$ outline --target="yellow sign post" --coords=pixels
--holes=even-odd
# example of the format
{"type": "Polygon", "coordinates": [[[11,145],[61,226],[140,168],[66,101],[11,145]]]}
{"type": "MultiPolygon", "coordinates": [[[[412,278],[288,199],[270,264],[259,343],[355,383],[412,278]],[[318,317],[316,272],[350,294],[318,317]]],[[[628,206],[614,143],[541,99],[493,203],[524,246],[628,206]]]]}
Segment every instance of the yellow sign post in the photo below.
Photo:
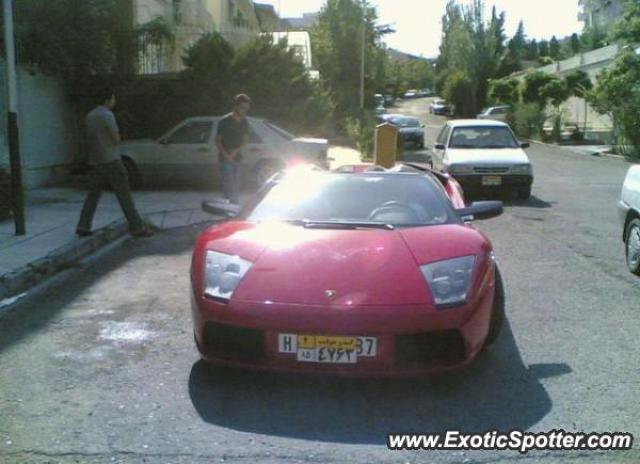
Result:
{"type": "Polygon", "coordinates": [[[374,163],[385,168],[390,168],[394,166],[396,162],[398,151],[398,128],[392,124],[386,123],[376,126],[375,136],[374,153],[375,159],[374,163]]]}

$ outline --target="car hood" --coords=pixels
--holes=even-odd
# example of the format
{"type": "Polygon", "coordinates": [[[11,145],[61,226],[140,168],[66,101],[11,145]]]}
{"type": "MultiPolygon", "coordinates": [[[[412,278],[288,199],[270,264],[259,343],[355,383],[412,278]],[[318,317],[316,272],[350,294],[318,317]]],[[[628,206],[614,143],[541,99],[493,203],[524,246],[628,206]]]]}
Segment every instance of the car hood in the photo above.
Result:
{"type": "Polygon", "coordinates": [[[255,263],[234,292],[233,299],[239,301],[307,305],[348,306],[359,305],[434,305],[431,294],[418,265],[458,256],[481,253],[486,239],[473,229],[458,225],[434,226],[390,231],[384,230],[312,230],[280,223],[249,225],[245,223],[239,230],[208,244],[209,249],[240,256],[255,263]],[[327,292],[335,293],[335,297],[328,296],[327,292]]]}
{"type": "Polygon", "coordinates": [[[503,164],[528,164],[529,160],[524,150],[518,148],[513,149],[447,149],[447,157],[450,164],[490,165],[503,164]]]}
{"type": "Polygon", "coordinates": [[[291,140],[290,143],[301,144],[321,145],[324,146],[328,145],[328,141],[327,139],[317,138],[304,138],[300,137],[302,138],[296,138],[291,140]]]}

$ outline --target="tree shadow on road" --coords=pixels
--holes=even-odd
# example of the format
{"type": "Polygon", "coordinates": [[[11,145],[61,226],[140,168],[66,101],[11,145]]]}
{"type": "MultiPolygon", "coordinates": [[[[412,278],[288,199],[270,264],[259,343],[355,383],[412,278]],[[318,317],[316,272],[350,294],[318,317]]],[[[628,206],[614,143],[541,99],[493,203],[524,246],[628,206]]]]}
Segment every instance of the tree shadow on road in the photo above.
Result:
{"type": "Polygon", "coordinates": [[[393,432],[441,432],[451,428],[473,433],[491,430],[527,429],[537,423],[551,410],[552,402],[539,379],[568,373],[572,370],[565,363],[525,366],[510,328],[506,323],[502,336],[492,350],[479,358],[477,362],[465,371],[433,379],[375,380],[254,373],[214,367],[200,361],[193,365],[189,381],[189,389],[193,405],[205,422],[241,431],[292,438],[351,444],[385,444],[387,434],[393,432]]]}

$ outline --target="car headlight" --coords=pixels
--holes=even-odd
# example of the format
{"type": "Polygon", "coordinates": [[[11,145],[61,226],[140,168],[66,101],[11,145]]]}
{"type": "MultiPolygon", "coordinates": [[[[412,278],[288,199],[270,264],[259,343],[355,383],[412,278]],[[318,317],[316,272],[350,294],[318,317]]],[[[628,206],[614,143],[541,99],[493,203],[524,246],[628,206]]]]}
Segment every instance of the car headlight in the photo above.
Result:
{"type": "Polygon", "coordinates": [[[420,268],[422,273],[430,288],[436,303],[437,309],[444,309],[449,307],[465,305],[466,301],[471,284],[473,271],[475,260],[475,256],[466,256],[423,265],[420,268]]]}
{"type": "Polygon", "coordinates": [[[207,250],[205,258],[205,279],[204,294],[209,297],[225,300],[229,300],[240,282],[252,265],[252,263],[237,256],[229,255],[223,253],[207,250]]]}
{"type": "Polygon", "coordinates": [[[520,165],[514,165],[510,171],[514,174],[530,174],[532,170],[530,164],[522,164],[520,165]]]}
{"type": "Polygon", "coordinates": [[[457,164],[455,165],[451,165],[449,168],[449,172],[452,174],[469,174],[473,173],[473,167],[468,165],[457,164]]]}

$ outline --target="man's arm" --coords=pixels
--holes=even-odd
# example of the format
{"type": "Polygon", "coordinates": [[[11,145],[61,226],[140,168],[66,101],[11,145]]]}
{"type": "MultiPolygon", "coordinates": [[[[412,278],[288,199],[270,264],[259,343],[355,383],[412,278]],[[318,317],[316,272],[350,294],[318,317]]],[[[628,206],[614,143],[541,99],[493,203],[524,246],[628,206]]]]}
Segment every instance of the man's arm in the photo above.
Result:
{"type": "Polygon", "coordinates": [[[107,122],[107,128],[113,142],[114,146],[118,146],[121,142],[121,138],[119,133],[119,129],[114,115],[111,113],[109,118],[107,122]]]}
{"type": "Polygon", "coordinates": [[[217,148],[218,148],[220,154],[228,161],[233,161],[234,156],[235,158],[235,153],[231,153],[226,150],[222,142],[222,137],[219,133],[215,139],[215,143],[217,148]]]}

